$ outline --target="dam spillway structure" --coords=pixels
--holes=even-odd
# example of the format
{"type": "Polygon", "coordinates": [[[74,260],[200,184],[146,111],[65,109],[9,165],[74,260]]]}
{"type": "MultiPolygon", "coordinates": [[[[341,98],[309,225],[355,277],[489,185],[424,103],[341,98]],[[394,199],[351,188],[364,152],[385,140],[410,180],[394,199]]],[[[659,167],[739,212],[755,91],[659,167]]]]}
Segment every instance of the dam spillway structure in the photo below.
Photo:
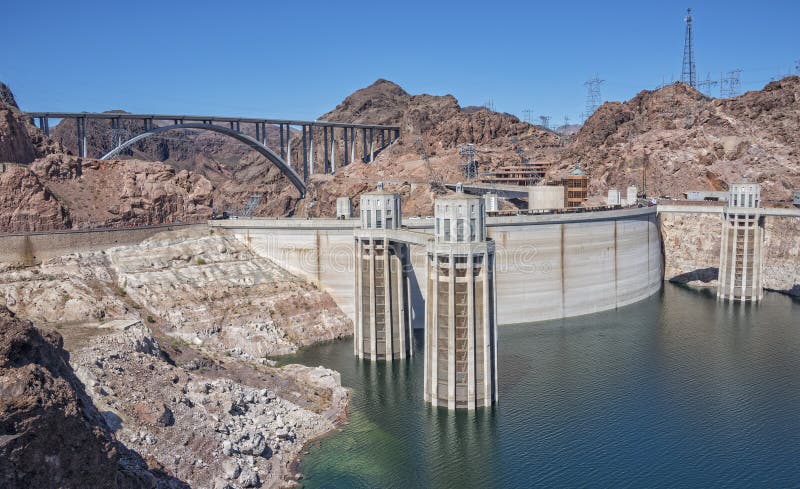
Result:
{"type": "Polygon", "coordinates": [[[480,197],[464,194],[459,184],[456,194],[435,200],[435,238],[429,242],[427,252],[427,295],[425,306],[424,398],[434,406],[445,406],[450,409],[472,409],[492,405],[497,399],[497,326],[496,295],[494,276],[494,242],[486,238],[484,201],[480,197]]]}
{"type": "Polygon", "coordinates": [[[758,302],[763,298],[762,276],[764,233],[764,217],[760,212],[760,185],[745,183],[730,185],[728,202],[722,212],[722,237],[720,251],[719,282],[717,297],[725,300],[758,302]]]}
{"type": "Polygon", "coordinates": [[[413,355],[410,327],[410,309],[407,305],[409,290],[407,278],[410,256],[407,244],[392,239],[392,232],[398,230],[401,224],[401,203],[399,195],[382,190],[384,185],[378,184],[378,191],[362,194],[360,198],[361,227],[355,233],[355,312],[354,351],[357,358],[391,361],[413,355]]]}

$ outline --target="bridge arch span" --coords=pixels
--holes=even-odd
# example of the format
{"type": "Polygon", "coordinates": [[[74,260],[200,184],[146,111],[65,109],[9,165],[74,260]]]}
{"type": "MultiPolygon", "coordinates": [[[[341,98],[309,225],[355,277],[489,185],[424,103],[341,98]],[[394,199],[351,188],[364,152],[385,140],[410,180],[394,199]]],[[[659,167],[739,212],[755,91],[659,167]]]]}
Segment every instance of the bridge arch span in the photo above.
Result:
{"type": "Polygon", "coordinates": [[[174,125],[152,128],[124,142],[103,156],[101,160],[108,160],[118,155],[121,151],[146,138],[167,131],[179,129],[195,129],[206,130],[223,134],[233,138],[245,144],[267,158],[271,162],[285,175],[298,190],[301,198],[305,196],[306,190],[306,186],[301,176],[273,151],[269,148],[250,136],[226,127],[212,124],[198,123],[183,123],[174,125]]]}

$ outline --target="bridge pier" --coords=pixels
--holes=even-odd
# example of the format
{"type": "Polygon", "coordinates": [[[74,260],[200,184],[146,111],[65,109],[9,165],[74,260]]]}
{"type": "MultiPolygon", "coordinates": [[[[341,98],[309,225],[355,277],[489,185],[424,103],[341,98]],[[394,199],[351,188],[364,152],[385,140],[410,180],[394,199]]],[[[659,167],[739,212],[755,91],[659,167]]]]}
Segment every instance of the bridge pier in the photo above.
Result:
{"type": "Polygon", "coordinates": [[[330,142],[331,148],[330,147],[331,157],[331,173],[335,175],[336,167],[336,152],[335,131],[335,127],[331,126],[330,142]]]}
{"type": "Polygon", "coordinates": [[[328,143],[328,127],[323,125],[323,141],[324,163],[324,168],[323,173],[328,175],[329,171],[329,155],[328,150],[329,152],[328,143]]]}
{"type": "Polygon", "coordinates": [[[497,342],[496,295],[494,276],[494,242],[485,238],[485,212],[483,199],[460,192],[452,196],[437,199],[435,203],[435,240],[429,244],[427,258],[427,281],[424,398],[434,406],[445,406],[449,409],[472,409],[490,405],[497,401],[497,342]]]}
{"type": "Polygon", "coordinates": [[[279,143],[280,149],[281,159],[285,160],[286,156],[285,157],[284,135],[284,126],[283,124],[279,124],[279,143]]]}
{"type": "Polygon", "coordinates": [[[756,184],[733,184],[730,188],[728,202],[722,212],[722,240],[720,250],[719,283],[716,297],[725,300],[759,302],[763,297],[762,270],[763,266],[764,224],[764,217],[760,212],[760,186],[756,184]]]}
{"type": "Polygon", "coordinates": [[[376,192],[361,194],[361,229],[356,231],[355,244],[356,317],[354,336],[354,354],[359,358],[391,361],[413,355],[410,325],[410,308],[408,304],[408,279],[406,271],[410,268],[410,255],[407,244],[390,239],[389,231],[400,229],[401,212],[399,195],[384,191],[381,184],[376,192]]]}
{"type": "Polygon", "coordinates": [[[313,131],[314,127],[309,125],[309,143],[310,151],[309,149],[310,167],[310,175],[314,175],[314,144],[313,131]]]}
{"type": "Polygon", "coordinates": [[[343,131],[343,166],[349,165],[348,136],[348,128],[344,126],[343,131]]]}
{"type": "Polygon", "coordinates": [[[39,126],[40,130],[42,130],[46,136],[49,136],[49,119],[46,117],[39,117],[39,126]]]}
{"type": "Polygon", "coordinates": [[[77,135],[77,140],[78,144],[77,146],[78,156],[85,158],[87,157],[87,148],[86,125],[86,117],[80,117],[76,119],[77,135]]]}
{"type": "Polygon", "coordinates": [[[369,149],[369,161],[371,164],[374,160],[374,144],[375,140],[374,135],[374,128],[370,128],[369,131],[370,144],[369,149]]]}
{"type": "Polygon", "coordinates": [[[362,151],[363,153],[362,160],[365,164],[368,160],[367,155],[367,130],[366,128],[362,128],[362,136],[363,142],[362,151]]]}
{"type": "Polygon", "coordinates": [[[286,153],[287,157],[286,159],[287,165],[291,166],[291,136],[290,127],[287,123],[286,130],[286,153]]]}
{"type": "Polygon", "coordinates": [[[307,132],[308,126],[304,125],[301,126],[302,130],[302,140],[303,162],[303,176],[304,182],[308,182],[308,162],[307,139],[307,132]]]}
{"type": "Polygon", "coordinates": [[[350,128],[350,144],[351,152],[349,161],[354,163],[355,159],[355,132],[356,132],[355,128],[350,128]]]}

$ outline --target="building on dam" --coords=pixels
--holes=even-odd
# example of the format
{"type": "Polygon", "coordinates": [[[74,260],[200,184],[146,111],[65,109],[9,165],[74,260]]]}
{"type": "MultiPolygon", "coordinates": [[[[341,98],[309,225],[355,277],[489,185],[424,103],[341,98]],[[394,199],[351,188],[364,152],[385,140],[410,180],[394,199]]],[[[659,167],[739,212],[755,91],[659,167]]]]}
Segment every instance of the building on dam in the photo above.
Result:
{"type": "Polygon", "coordinates": [[[764,233],[764,217],[760,212],[760,185],[745,183],[731,185],[727,203],[722,214],[722,238],[720,250],[719,282],[717,294],[718,298],[740,301],[760,301],[763,296],[762,277],[764,233]]]}
{"type": "Polygon", "coordinates": [[[435,406],[445,406],[451,409],[471,409],[492,404],[497,398],[497,327],[494,276],[494,242],[486,237],[484,200],[479,197],[459,192],[454,195],[437,199],[435,203],[435,220],[434,239],[429,242],[427,252],[427,291],[425,328],[424,399],[435,406]]]}
{"type": "Polygon", "coordinates": [[[392,232],[398,230],[401,224],[401,203],[399,195],[384,191],[380,183],[377,191],[360,195],[361,228],[355,232],[355,298],[356,302],[354,350],[357,357],[374,360],[390,360],[404,358],[413,353],[412,348],[408,302],[408,286],[406,276],[409,258],[408,244],[392,239],[392,232]]]}

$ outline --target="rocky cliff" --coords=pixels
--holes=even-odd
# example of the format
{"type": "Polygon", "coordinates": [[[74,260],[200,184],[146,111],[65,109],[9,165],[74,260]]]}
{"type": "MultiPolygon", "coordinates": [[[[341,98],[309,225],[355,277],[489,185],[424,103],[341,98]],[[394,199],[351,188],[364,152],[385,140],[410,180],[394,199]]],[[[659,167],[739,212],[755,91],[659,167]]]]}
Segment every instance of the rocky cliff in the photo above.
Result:
{"type": "Polygon", "coordinates": [[[800,124],[800,77],[794,76],[768,84],[763,90],[750,92],[731,99],[711,99],[685,84],[678,83],[653,91],[643,91],[627,102],[611,102],[603,104],[585,123],[561,156],[560,171],[566,171],[578,160],[591,177],[591,192],[602,196],[609,187],[623,188],[633,183],[641,188],[644,174],[648,194],[678,196],[690,189],[725,190],[729,184],[744,180],[761,183],[764,201],[787,201],[793,188],[800,188],[800,140],[797,135],[800,124]]]}
{"type": "Polygon", "coordinates": [[[17,318],[5,308],[0,307],[0,432],[0,485],[5,488],[80,488],[89,487],[106,488],[181,487],[180,481],[165,477],[158,477],[149,471],[140,456],[117,443],[105,419],[92,402],[68,361],[69,357],[62,347],[62,339],[58,333],[38,331],[31,323],[17,318]]]}
{"type": "MultiPolygon", "coordinates": [[[[662,213],[659,218],[664,246],[665,270],[665,279],[676,282],[701,287],[716,287],[718,283],[722,222],[719,216],[699,214],[682,214],[662,213]]],[[[800,297],[800,239],[800,220],[793,218],[766,216],[765,221],[765,241],[764,252],[763,285],[767,289],[800,297]]]]}
{"type": "MultiPolygon", "coordinates": [[[[679,195],[689,189],[725,189],[732,182],[746,180],[760,182],[766,202],[785,202],[794,188],[800,187],[800,161],[797,132],[800,121],[800,77],[789,77],[732,99],[711,99],[680,82],[654,91],[643,91],[629,101],[604,103],[574,135],[564,135],[526,123],[513,116],[481,108],[461,107],[451,95],[410,94],[392,82],[382,79],[346,97],[336,108],[320,116],[322,120],[400,125],[403,134],[399,140],[379,150],[375,161],[368,165],[360,161],[364,146],[359,133],[355,139],[356,162],[344,168],[344,134],[337,133],[334,153],[336,176],[318,174],[323,157],[322,128],[315,130],[314,160],[317,174],[310,178],[308,197],[300,202],[296,191],[273,165],[241,144],[221,135],[201,131],[183,130],[144,141],[131,150],[117,167],[143,165],[135,159],[160,159],[178,170],[188,170],[187,181],[200,183],[203,177],[211,184],[210,192],[202,182],[203,202],[189,195],[176,201],[158,195],[144,196],[143,212],[136,201],[117,209],[101,202],[93,207],[64,205],[75,228],[87,221],[117,225],[173,219],[192,219],[202,215],[199,205],[238,212],[253,192],[265,195],[255,215],[289,216],[332,216],[336,196],[355,196],[382,181],[403,195],[406,215],[429,214],[435,193],[429,182],[439,179],[452,182],[464,179],[457,147],[464,143],[475,143],[480,172],[528,160],[554,163],[550,178],[558,178],[578,163],[591,177],[591,192],[599,202],[609,187],[646,186],[649,195],[679,195]],[[174,209],[182,208],[188,197],[190,211],[185,216],[174,209]],[[77,214],[76,208],[85,209],[90,216],[77,214]]],[[[6,104],[5,152],[16,161],[27,162],[69,150],[74,152],[74,128],[71,121],[64,121],[52,130],[56,142],[44,149],[41,134],[30,124],[12,116],[17,109],[6,104]]],[[[89,121],[87,135],[94,157],[111,148],[112,132],[109,122],[89,121]]],[[[50,189],[56,200],[83,202],[91,193],[73,198],[80,190],[80,185],[50,184],[49,178],[39,176],[41,185],[50,189]]],[[[292,135],[291,162],[301,172],[302,152],[299,134],[292,135]]],[[[279,150],[276,128],[270,128],[269,145],[279,150]]],[[[123,123],[122,131],[131,134],[139,130],[130,123],[123,123]]],[[[242,131],[253,133],[255,128],[244,125],[242,131]]]]}
{"type": "MultiPolygon", "coordinates": [[[[244,244],[216,229],[213,233],[185,230],[160,234],[139,245],[64,256],[28,268],[0,267],[0,308],[58,330],[70,355],[61,354],[64,365],[73,369],[85,388],[84,403],[93,403],[107,425],[102,432],[110,445],[120,451],[119,459],[151,473],[160,487],[179,487],[183,483],[196,487],[228,488],[292,486],[293,463],[307,442],[330,431],[344,417],[349,395],[335,371],[296,365],[277,368],[270,356],[294,352],[300,346],[349,335],[353,325],[326,294],[249,251],[244,244]]],[[[85,470],[112,478],[116,460],[111,454],[110,462],[97,465],[87,456],[85,470]]],[[[4,428],[3,401],[21,398],[14,389],[0,395],[0,428],[4,428]]],[[[6,387],[2,360],[5,330],[0,329],[0,377],[6,387]]],[[[27,433],[44,438],[32,420],[27,433]]],[[[20,430],[9,428],[0,435],[16,435],[20,430]]],[[[31,465],[32,477],[44,477],[31,465]]],[[[99,482],[92,487],[116,487],[99,482]]],[[[145,484],[120,487],[157,487],[145,484]]],[[[79,487],[65,483],[56,487],[79,487]]],[[[0,436],[0,450],[6,439],[0,436]]]]}

